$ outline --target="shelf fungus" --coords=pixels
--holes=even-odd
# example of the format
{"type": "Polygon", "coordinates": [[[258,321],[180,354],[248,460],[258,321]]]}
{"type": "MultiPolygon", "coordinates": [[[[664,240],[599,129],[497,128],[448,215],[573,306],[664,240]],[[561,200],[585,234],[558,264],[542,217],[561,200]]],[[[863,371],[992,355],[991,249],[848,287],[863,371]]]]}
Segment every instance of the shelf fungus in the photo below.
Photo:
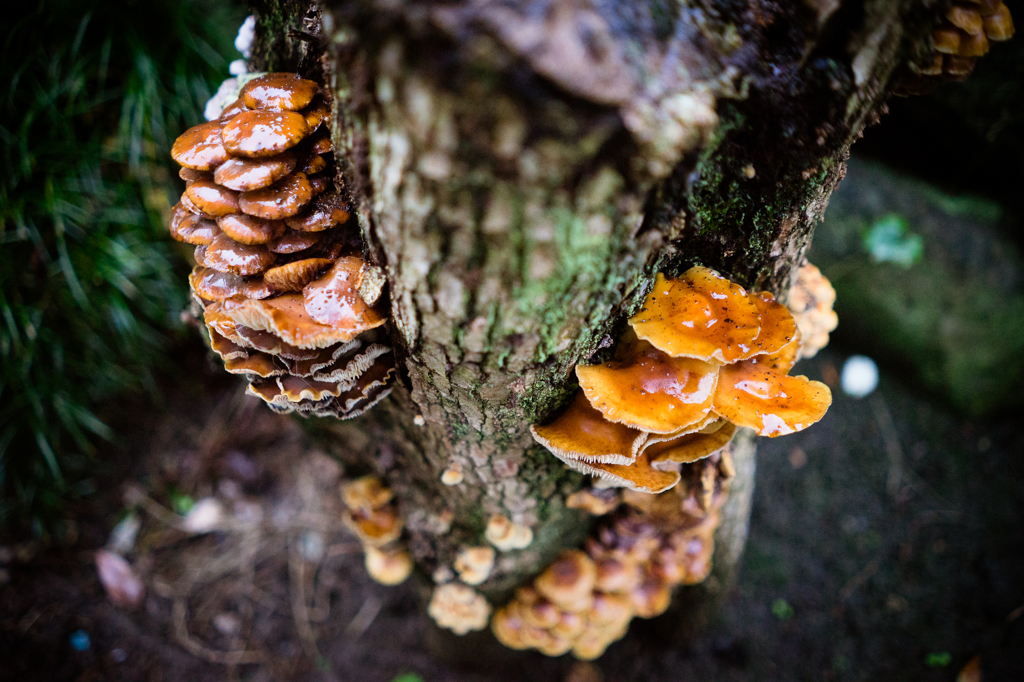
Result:
{"type": "Polygon", "coordinates": [[[190,277],[191,290],[203,313],[212,348],[223,358],[227,371],[243,375],[250,381],[248,392],[266,401],[274,411],[347,418],[361,414],[388,395],[394,368],[393,354],[378,330],[387,320],[381,299],[383,273],[360,257],[362,243],[356,228],[349,224],[349,210],[335,183],[335,168],[329,134],[330,102],[316,82],[288,73],[269,73],[246,82],[237,100],[215,121],[194,127],[177,138],[171,154],[180,165],[187,188],[172,212],[171,233],[173,239],[196,246],[197,267],[190,277]]]}
{"type": "MultiPolygon", "coordinates": [[[[737,426],[753,428],[759,435],[773,437],[799,431],[821,419],[832,400],[825,384],[789,374],[801,347],[801,334],[791,312],[766,292],[750,293],[706,267],[694,267],[673,281],[659,274],[640,312],[628,321],[631,328],[618,344],[611,359],[601,364],[575,367],[582,391],[551,424],[532,426],[533,438],[572,468],[600,478],[616,486],[647,493],[662,493],[680,482],[680,466],[717,454],[730,442],[737,426]]],[[[826,300],[820,283],[811,284],[816,296],[826,300]]]]}
{"type": "Polygon", "coordinates": [[[346,526],[356,535],[364,549],[366,570],[372,579],[384,585],[395,585],[404,582],[413,571],[413,562],[408,552],[398,541],[403,530],[404,524],[394,504],[392,491],[374,476],[365,476],[342,485],[341,496],[346,509],[342,518],[346,526]]]}
{"type": "Polygon", "coordinates": [[[621,496],[624,504],[605,518],[580,550],[567,550],[528,585],[518,589],[511,600],[495,612],[490,626],[498,641],[513,649],[534,649],[552,657],[571,652],[578,659],[591,660],[600,656],[610,644],[624,636],[633,617],[652,618],[668,609],[674,587],[702,582],[710,573],[715,531],[733,472],[728,448],[697,463],[682,466],[681,483],[665,494],[655,496],[628,490],[621,496]]]}
{"type": "Polygon", "coordinates": [[[909,73],[900,79],[896,92],[900,95],[925,94],[941,81],[962,81],[970,75],[978,59],[988,53],[992,42],[1008,41],[1014,34],[1015,30],[1010,10],[1002,0],[955,0],[952,4],[945,5],[940,22],[931,35],[932,49],[923,58],[909,63],[909,73]]]}

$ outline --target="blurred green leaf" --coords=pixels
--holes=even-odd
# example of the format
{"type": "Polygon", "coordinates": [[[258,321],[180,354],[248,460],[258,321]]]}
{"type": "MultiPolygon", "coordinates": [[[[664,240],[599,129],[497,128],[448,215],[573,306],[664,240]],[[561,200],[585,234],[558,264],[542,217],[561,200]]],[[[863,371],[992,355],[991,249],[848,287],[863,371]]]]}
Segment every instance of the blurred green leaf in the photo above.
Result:
{"type": "Polygon", "coordinates": [[[783,621],[791,619],[795,614],[794,608],[785,599],[779,598],[771,604],[771,612],[776,618],[783,621]]]}
{"type": "Polygon", "coordinates": [[[393,678],[392,682],[424,682],[424,678],[416,673],[403,673],[393,678]]]}
{"type": "Polygon", "coordinates": [[[897,264],[905,268],[909,268],[920,259],[923,253],[923,240],[921,236],[911,232],[905,218],[896,214],[888,214],[874,223],[863,236],[863,247],[870,255],[873,261],[879,263],[887,262],[897,264]]]}
{"type": "Polygon", "coordinates": [[[930,667],[947,667],[952,661],[952,655],[946,651],[940,652],[932,652],[927,655],[926,660],[926,664],[930,667]]]}

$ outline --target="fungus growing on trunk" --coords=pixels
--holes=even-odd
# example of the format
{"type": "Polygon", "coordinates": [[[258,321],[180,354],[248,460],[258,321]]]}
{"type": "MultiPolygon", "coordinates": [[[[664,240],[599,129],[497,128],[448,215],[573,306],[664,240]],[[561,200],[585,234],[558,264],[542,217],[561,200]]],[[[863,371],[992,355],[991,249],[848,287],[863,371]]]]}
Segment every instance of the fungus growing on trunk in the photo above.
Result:
{"type": "Polygon", "coordinates": [[[831,393],[822,383],[787,375],[798,354],[800,336],[794,316],[768,292],[749,293],[710,269],[696,266],[674,281],[659,274],[639,313],[628,321],[633,330],[621,339],[612,360],[601,364],[575,367],[582,389],[571,405],[549,424],[531,427],[534,438],[568,466],[621,487],[656,494],[677,484],[676,466],[710,456],[728,444],[737,425],[753,427],[759,435],[772,437],[798,431],[821,419],[831,402],[831,393]]]}
{"type": "Polygon", "coordinates": [[[393,493],[375,476],[365,476],[342,485],[341,497],[346,509],[343,518],[344,523],[358,538],[365,552],[365,565],[371,578],[385,585],[395,585],[404,581],[411,574],[413,566],[411,558],[406,550],[397,543],[404,525],[392,503],[393,493]]]}
{"type": "Polygon", "coordinates": [[[448,629],[459,635],[464,635],[471,631],[484,629],[487,625],[492,608],[485,598],[470,587],[459,583],[448,583],[435,587],[428,608],[428,614],[440,626],[448,629]]]}
{"type": "Polygon", "coordinates": [[[377,270],[350,252],[359,239],[356,229],[344,226],[349,218],[347,205],[333,185],[333,163],[327,159],[332,147],[328,134],[314,131],[329,117],[330,101],[315,82],[293,74],[275,73],[254,78],[245,85],[237,101],[215,121],[187,130],[173,145],[172,155],[181,166],[187,189],[172,213],[171,234],[177,240],[196,245],[197,268],[189,279],[194,296],[203,309],[215,350],[230,342],[230,357],[219,350],[229,372],[245,374],[251,382],[248,392],[278,411],[347,418],[360,414],[389,393],[388,382],[394,371],[394,361],[375,330],[388,319],[378,307],[383,278],[377,270]],[[315,370],[295,364],[324,352],[332,359],[315,370]],[[350,357],[347,348],[358,337],[362,351],[350,357]],[[311,179],[305,170],[320,174],[311,179]]]}

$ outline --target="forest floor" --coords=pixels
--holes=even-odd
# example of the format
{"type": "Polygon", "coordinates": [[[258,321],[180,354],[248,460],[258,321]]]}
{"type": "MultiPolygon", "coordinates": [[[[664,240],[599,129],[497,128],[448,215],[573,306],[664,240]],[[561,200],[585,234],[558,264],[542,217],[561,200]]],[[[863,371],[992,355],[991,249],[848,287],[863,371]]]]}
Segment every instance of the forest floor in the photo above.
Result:
{"type": "Polygon", "coordinates": [[[1016,418],[977,423],[959,418],[883,370],[879,391],[858,401],[837,390],[842,349],[831,349],[796,370],[833,384],[835,401],[824,421],[805,432],[776,440],[761,439],[750,536],[739,577],[719,616],[703,634],[684,644],[665,643],[658,621],[635,621],[628,635],[592,665],[524,653],[486,664],[444,664],[429,656],[414,580],[392,589],[367,580],[357,542],[338,524],[337,484],[344,471],[310,443],[296,421],[271,414],[192,349],[191,384],[169,388],[163,408],[119,425],[124,440],[103,456],[97,493],[75,508],[62,540],[45,545],[9,538],[0,548],[7,583],[0,587],[0,680],[274,680],[480,682],[487,680],[614,682],[649,680],[951,680],[977,656],[984,681],[1020,679],[1024,671],[1024,497],[1024,438],[1016,418]],[[97,578],[93,553],[110,541],[111,531],[133,506],[139,533],[118,540],[148,589],[135,609],[113,607],[97,578]],[[219,500],[207,522],[218,531],[202,534],[185,533],[172,510],[204,497],[219,500]]]}

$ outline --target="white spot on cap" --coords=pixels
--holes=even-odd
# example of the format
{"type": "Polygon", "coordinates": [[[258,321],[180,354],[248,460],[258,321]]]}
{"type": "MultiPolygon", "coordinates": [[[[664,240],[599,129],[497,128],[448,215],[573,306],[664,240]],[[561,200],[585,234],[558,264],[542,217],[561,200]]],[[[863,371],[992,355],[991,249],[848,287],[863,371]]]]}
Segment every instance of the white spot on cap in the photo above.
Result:
{"type": "Polygon", "coordinates": [[[843,367],[841,374],[841,384],[843,392],[852,397],[862,398],[872,393],[877,387],[879,379],[878,365],[870,358],[862,355],[855,355],[848,358],[843,367]]]}

